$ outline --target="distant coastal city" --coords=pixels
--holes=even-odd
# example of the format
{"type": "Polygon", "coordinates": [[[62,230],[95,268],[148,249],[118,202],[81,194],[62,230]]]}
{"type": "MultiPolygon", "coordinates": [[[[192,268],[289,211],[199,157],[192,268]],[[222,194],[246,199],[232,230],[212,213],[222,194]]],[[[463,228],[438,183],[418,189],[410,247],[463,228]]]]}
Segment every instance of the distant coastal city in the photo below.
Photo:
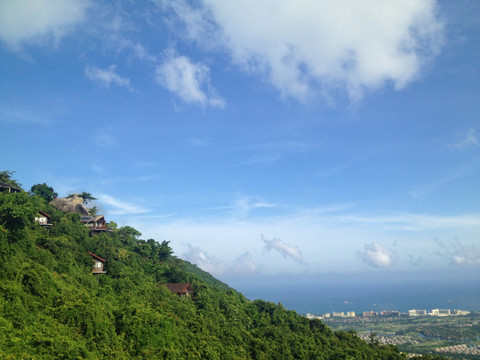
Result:
{"type": "Polygon", "coordinates": [[[322,315],[313,315],[309,313],[306,314],[306,317],[310,319],[318,319],[323,320],[331,318],[352,318],[361,316],[365,317],[382,316],[396,317],[405,316],[415,317],[418,316],[457,316],[466,315],[470,314],[470,311],[462,310],[454,309],[456,310],[446,309],[433,309],[429,311],[425,310],[412,309],[405,313],[396,310],[390,311],[383,310],[379,312],[373,311],[366,311],[361,314],[363,315],[357,315],[354,311],[342,312],[338,312],[326,313],[322,315]]]}
{"type": "Polygon", "coordinates": [[[345,331],[354,330],[359,338],[369,342],[375,341],[381,344],[397,346],[400,350],[411,355],[434,353],[440,355],[445,355],[453,359],[478,359],[480,355],[480,340],[478,336],[480,328],[480,311],[456,310],[435,308],[430,310],[412,309],[405,312],[387,310],[379,311],[367,311],[357,314],[353,311],[341,312],[333,312],[320,315],[305,314],[308,319],[319,319],[323,321],[334,330],[345,331]]]}

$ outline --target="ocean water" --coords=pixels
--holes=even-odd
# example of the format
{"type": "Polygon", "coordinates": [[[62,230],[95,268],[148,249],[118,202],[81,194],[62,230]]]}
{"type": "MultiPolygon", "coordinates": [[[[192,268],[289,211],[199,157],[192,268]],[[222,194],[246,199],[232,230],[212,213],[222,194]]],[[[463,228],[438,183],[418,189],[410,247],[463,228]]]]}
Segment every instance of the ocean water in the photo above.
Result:
{"type": "Polygon", "coordinates": [[[262,299],[276,303],[280,303],[289,310],[294,310],[301,314],[309,313],[318,315],[328,313],[354,311],[358,314],[367,311],[394,310],[407,313],[409,309],[457,309],[473,311],[480,311],[480,276],[468,279],[416,279],[409,281],[378,280],[373,281],[354,279],[347,281],[293,281],[287,278],[284,282],[272,281],[259,282],[254,281],[234,287],[245,295],[249,300],[262,299]]]}

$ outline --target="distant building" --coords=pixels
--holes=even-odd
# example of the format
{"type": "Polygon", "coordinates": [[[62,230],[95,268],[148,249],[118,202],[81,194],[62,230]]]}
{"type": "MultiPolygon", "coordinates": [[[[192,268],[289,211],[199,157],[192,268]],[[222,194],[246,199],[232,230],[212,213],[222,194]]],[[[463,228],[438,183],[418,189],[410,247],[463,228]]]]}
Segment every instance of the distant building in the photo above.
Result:
{"type": "Polygon", "coordinates": [[[450,309],[433,309],[432,311],[431,309],[430,315],[435,316],[447,316],[451,315],[451,313],[450,309]]]}
{"type": "Polygon", "coordinates": [[[452,314],[455,315],[466,315],[470,314],[470,311],[462,310],[453,310],[452,314]]]}
{"type": "Polygon", "coordinates": [[[347,317],[355,317],[356,315],[357,314],[353,311],[349,311],[351,312],[347,312],[347,317]]]}
{"type": "Polygon", "coordinates": [[[3,182],[0,182],[0,192],[17,193],[22,191],[22,190],[11,185],[3,182]]]}
{"type": "Polygon", "coordinates": [[[50,217],[50,215],[40,210],[35,218],[35,222],[36,222],[43,227],[47,227],[52,226],[52,225],[53,224],[49,223],[50,217]]]}
{"type": "Polygon", "coordinates": [[[382,316],[400,316],[400,312],[398,311],[381,311],[380,314],[382,316]]]}
{"type": "Polygon", "coordinates": [[[420,310],[412,309],[414,310],[409,310],[408,313],[409,316],[425,316],[427,315],[427,311],[425,310],[420,310]]]}
{"type": "Polygon", "coordinates": [[[177,294],[179,296],[191,296],[193,292],[193,290],[190,283],[172,283],[170,284],[166,284],[162,285],[164,286],[173,293],[177,294]]]}
{"type": "Polygon", "coordinates": [[[377,312],[373,311],[365,311],[367,312],[363,312],[363,316],[367,317],[372,316],[377,316],[378,314],[377,312]]]}
{"type": "Polygon", "coordinates": [[[332,317],[345,317],[345,313],[343,312],[332,312],[332,317]]]}
{"type": "Polygon", "coordinates": [[[108,231],[105,219],[103,215],[99,215],[97,216],[82,216],[80,220],[80,221],[88,227],[90,231],[96,232],[101,231],[108,231]]]}
{"type": "Polygon", "coordinates": [[[94,264],[93,266],[92,273],[93,274],[106,274],[106,272],[104,269],[104,265],[106,262],[106,260],[95,254],[91,252],[88,252],[88,253],[91,257],[94,264]]]}

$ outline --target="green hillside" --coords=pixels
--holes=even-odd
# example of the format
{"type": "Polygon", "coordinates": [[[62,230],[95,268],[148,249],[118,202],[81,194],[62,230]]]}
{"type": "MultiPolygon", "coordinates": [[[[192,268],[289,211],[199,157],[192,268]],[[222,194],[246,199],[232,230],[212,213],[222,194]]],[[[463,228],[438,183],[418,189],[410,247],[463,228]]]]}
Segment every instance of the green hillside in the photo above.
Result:
{"type": "Polygon", "coordinates": [[[136,358],[157,359],[404,359],[395,348],[362,341],[352,332],[334,332],[317,320],[311,321],[278,305],[260,300],[251,301],[195,266],[174,256],[167,241],[142,240],[138,231],[128,226],[94,233],[81,223],[79,214],[59,212],[39,196],[30,195],[26,192],[10,193],[2,192],[0,196],[0,359],[131,359],[136,358]],[[193,290],[192,296],[178,296],[160,284],[191,283],[193,290]],[[105,260],[105,274],[92,274],[93,262],[91,252],[105,260]],[[51,226],[42,227],[34,220],[40,210],[50,215],[51,226]]]}

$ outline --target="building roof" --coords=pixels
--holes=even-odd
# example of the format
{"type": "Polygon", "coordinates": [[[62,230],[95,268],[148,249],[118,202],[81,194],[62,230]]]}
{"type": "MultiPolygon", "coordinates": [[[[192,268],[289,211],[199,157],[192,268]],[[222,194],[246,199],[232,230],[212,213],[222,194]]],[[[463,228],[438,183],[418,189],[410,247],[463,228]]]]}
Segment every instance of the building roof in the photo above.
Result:
{"type": "Polygon", "coordinates": [[[11,190],[9,191],[17,192],[21,192],[22,190],[11,185],[3,182],[0,182],[0,188],[7,189],[11,190]]]}
{"type": "Polygon", "coordinates": [[[174,293],[178,294],[181,293],[187,293],[192,291],[192,289],[190,283],[173,283],[171,284],[165,284],[163,285],[167,287],[167,289],[174,293]]]}
{"type": "Polygon", "coordinates": [[[43,211],[38,211],[38,213],[48,218],[50,218],[50,215],[43,211]]]}
{"type": "Polygon", "coordinates": [[[92,258],[92,259],[105,263],[106,261],[106,260],[95,254],[91,252],[87,252],[87,254],[89,254],[92,258]]]}
{"type": "Polygon", "coordinates": [[[104,221],[104,215],[98,215],[94,217],[92,216],[82,216],[80,219],[81,222],[88,222],[92,221],[96,222],[103,219],[104,221]]]}

